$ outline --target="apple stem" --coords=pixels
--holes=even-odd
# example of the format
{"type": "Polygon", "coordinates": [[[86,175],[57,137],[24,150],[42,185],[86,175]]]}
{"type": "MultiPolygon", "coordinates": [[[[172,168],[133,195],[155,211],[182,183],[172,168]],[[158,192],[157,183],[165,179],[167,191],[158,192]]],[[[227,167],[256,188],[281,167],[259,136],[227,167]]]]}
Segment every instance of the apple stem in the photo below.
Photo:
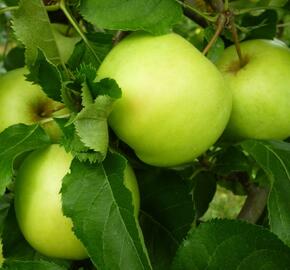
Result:
{"type": "Polygon", "coordinates": [[[241,69],[245,64],[245,63],[241,50],[240,46],[239,39],[236,26],[234,20],[234,16],[230,16],[229,22],[229,28],[232,34],[233,39],[235,46],[237,54],[239,59],[240,67],[241,69]]]}
{"type": "Polygon", "coordinates": [[[70,13],[67,7],[66,8],[65,0],[61,0],[60,3],[60,8],[63,12],[66,17],[74,28],[78,33],[85,43],[96,59],[100,64],[101,62],[101,61],[99,57],[95,52],[90,43],[90,42],[85,35],[79,26],[77,22],[70,13]]]}
{"type": "Polygon", "coordinates": [[[215,32],[213,36],[207,45],[204,49],[202,53],[205,55],[207,54],[210,49],[215,43],[219,36],[223,30],[225,25],[226,19],[226,18],[222,13],[218,18],[217,23],[217,27],[215,32]]]}

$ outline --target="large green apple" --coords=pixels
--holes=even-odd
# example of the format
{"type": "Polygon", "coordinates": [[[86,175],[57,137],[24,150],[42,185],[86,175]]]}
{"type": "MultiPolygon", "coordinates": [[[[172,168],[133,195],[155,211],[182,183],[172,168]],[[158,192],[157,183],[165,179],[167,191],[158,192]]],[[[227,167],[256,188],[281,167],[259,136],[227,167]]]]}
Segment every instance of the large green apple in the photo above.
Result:
{"type": "MultiPolygon", "coordinates": [[[[87,253],[81,242],[77,239],[72,230],[72,221],[63,215],[62,211],[61,196],[60,191],[62,183],[62,178],[68,173],[72,159],[71,154],[67,153],[63,148],[55,144],[31,153],[24,161],[18,172],[15,185],[15,207],[17,219],[21,230],[24,236],[31,246],[41,253],[47,256],[52,257],[68,259],[83,259],[87,257],[87,253]]],[[[139,192],[135,176],[131,168],[128,166],[125,172],[124,183],[127,188],[132,191],[133,202],[137,216],[139,209],[139,192]]]]}
{"type": "Polygon", "coordinates": [[[57,140],[62,132],[54,121],[44,122],[53,116],[56,112],[60,113],[66,109],[61,109],[64,107],[62,103],[57,102],[47,97],[45,93],[42,91],[41,87],[25,80],[24,74],[28,74],[28,70],[25,68],[20,68],[8,72],[0,76],[0,132],[12,125],[20,123],[27,124],[43,123],[42,126],[53,140],[57,140]]]}
{"type": "Polygon", "coordinates": [[[71,28],[68,32],[68,26],[63,24],[60,24],[55,23],[51,24],[53,32],[59,52],[63,62],[67,62],[73,51],[75,44],[80,40],[80,36],[72,29],[71,28]]]}
{"type": "Polygon", "coordinates": [[[234,45],[228,48],[224,52],[217,64],[218,68],[223,73],[231,88],[233,93],[233,107],[232,112],[225,136],[232,140],[249,138],[262,139],[285,139],[290,135],[290,50],[282,43],[277,41],[263,40],[253,40],[240,43],[242,53],[245,60],[245,65],[240,67],[234,45]]]}
{"type": "Polygon", "coordinates": [[[176,166],[193,161],[198,156],[204,152],[215,143],[225,128],[230,114],[232,98],[230,92],[217,68],[191,44],[179,35],[173,33],[160,36],[154,36],[142,33],[135,33],[121,41],[107,56],[98,70],[98,80],[107,77],[115,79],[121,88],[123,94],[121,99],[117,101],[109,118],[109,123],[119,138],[129,145],[141,160],[149,164],[159,166],[176,166]]]}

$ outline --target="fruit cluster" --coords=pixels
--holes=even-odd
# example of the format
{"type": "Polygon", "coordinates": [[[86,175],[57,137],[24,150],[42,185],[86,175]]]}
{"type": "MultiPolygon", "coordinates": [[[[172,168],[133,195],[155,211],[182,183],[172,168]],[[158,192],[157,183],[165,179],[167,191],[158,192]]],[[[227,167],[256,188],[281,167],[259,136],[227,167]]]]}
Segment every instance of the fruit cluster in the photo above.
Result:
{"type": "MultiPolygon", "coordinates": [[[[122,90],[122,98],[116,101],[108,120],[110,126],[119,138],[133,149],[140,160],[151,165],[163,167],[176,167],[193,161],[212,146],[220,138],[233,141],[250,138],[261,139],[284,139],[290,136],[290,50],[278,41],[260,40],[247,41],[240,44],[244,61],[239,61],[234,47],[227,48],[215,66],[191,44],[179,35],[173,33],[160,36],[153,36],[142,33],[134,33],[127,37],[111,50],[99,68],[97,79],[114,78],[122,90]]],[[[71,220],[63,215],[62,211],[60,191],[63,177],[68,173],[73,156],[56,143],[29,154],[20,166],[15,184],[15,209],[20,228],[27,241],[38,251],[48,256],[71,259],[82,259],[87,257],[86,250],[73,233],[71,220]]],[[[0,132],[12,125],[20,123],[28,124],[39,123],[52,139],[53,142],[58,142],[61,131],[53,120],[54,114],[65,105],[48,98],[39,86],[25,80],[24,74],[29,73],[25,67],[8,72],[0,78],[1,89],[0,94],[0,132]]],[[[139,210],[139,194],[137,182],[133,171],[129,164],[124,173],[124,184],[132,192],[136,218],[139,210]]],[[[63,38],[60,32],[56,32],[59,49],[65,62],[78,38],[63,38]]]]}

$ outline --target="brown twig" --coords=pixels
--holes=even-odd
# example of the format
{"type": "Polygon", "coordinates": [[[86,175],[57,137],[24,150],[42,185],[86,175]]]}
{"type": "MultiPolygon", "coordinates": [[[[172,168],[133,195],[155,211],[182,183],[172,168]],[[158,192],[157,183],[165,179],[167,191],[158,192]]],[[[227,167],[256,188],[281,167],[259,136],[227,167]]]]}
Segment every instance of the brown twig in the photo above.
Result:
{"type": "Polygon", "coordinates": [[[256,223],[263,212],[267,203],[268,193],[269,195],[269,189],[265,187],[261,187],[252,183],[248,186],[247,190],[247,194],[248,192],[247,198],[237,218],[254,224],[256,223]]]}
{"type": "Polygon", "coordinates": [[[129,32],[125,31],[120,31],[121,30],[117,31],[117,32],[113,38],[113,45],[116,46],[123,38],[127,36],[129,32]]]}
{"type": "Polygon", "coordinates": [[[229,14],[228,16],[229,20],[229,24],[228,27],[230,30],[232,34],[233,39],[236,49],[236,51],[238,55],[240,66],[241,68],[246,64],[241,51],[237,30],[234,19],[234,15],[233,14],[229,14]]]}
{"type": "Polygon", "coordinates": [[[217,27],[215,32],[213,36],[205,48],[204,47],[203,54],[206,55],[210,49],[214,44],[223,30],[225,25],[226,19],[227,18],[223,15],[225,14],[221,14],[218,18],[217,23],[217,27]]]}
{"type": "Polygon", "coordinates": [[[214,10],[220,13],[222,13],[224,10],[224,4],[223,0],[206,0],[212,8],[214,10]]]}

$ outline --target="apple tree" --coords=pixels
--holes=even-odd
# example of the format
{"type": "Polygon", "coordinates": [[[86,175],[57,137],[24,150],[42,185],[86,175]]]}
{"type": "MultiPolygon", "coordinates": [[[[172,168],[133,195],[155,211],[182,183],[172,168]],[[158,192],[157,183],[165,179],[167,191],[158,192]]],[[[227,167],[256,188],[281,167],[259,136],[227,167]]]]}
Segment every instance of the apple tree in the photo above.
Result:
{"type": "Polygon", "coordinates": [[[283,0],[64,0],[1,0],[0,8],[0,270],[153,270],[251,269],[260,270],[290,269],[290,1],[283,0]]]}

